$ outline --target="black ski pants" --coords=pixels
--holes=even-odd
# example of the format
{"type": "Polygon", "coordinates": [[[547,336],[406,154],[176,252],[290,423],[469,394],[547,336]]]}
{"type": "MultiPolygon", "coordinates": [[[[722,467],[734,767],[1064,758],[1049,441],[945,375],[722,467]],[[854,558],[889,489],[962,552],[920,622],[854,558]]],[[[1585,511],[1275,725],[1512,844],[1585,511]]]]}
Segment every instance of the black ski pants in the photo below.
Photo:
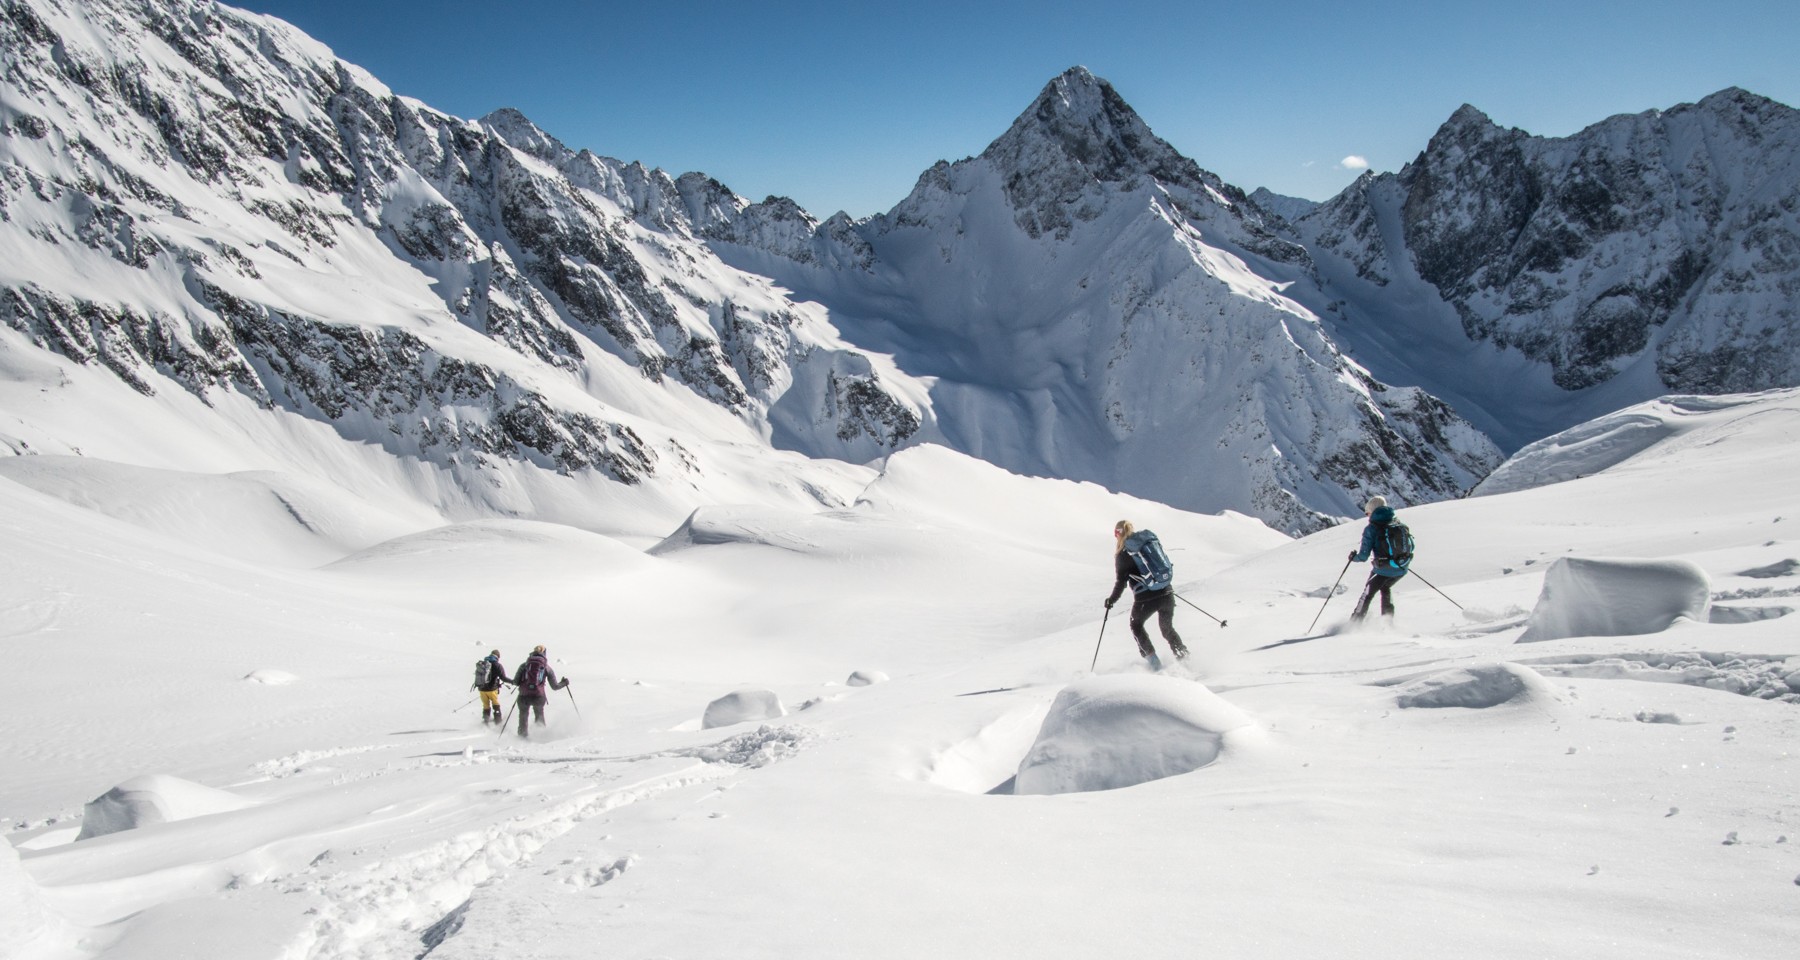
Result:
{"type": "Polygon", "coordinates": [[[536,720],[540,728],[545,725],[545,708],[547,701],[547,697],[525,696],[520,696],[517,701],[517,707],[519,719],[517,731],[519,736],[523,737],[528,735],[528,715],[535,712],[536,720]]]}
{"type": "Polygon", "coordinates": [[[1388,576],[1378,573],[1371,573],[1363,593],[1352,614],[1352,620],[1361,620],[1366,616],[1368,608],[1378,592],[1381,600],[1381,615],[1390,617],[1395,613],[1391,595],[1391,588],[1404,576],[1388,576]]]}
{"type": "Polygon", "coordinates": [[[1154,654],[1154,649],[1144,625],[1153,612],[1158,616],[1158,624],[1161,634],[1177,657],[1185,656],[1188,651],[1173,626],[1173,617],[1175,610],[1175,600],[1172,590],[1164,590],[1135,595],[1130,620],[1130,629],[1137,643],[1140,655],[1147,658],[1154,654]]]}

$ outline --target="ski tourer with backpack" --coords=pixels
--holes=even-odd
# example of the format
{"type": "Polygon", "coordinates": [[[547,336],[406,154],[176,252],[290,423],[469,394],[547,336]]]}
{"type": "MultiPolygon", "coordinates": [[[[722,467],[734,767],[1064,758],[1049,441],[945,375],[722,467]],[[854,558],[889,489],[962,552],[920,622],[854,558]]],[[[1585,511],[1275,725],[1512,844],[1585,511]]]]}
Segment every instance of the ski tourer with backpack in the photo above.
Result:
{"type": "Polygon", "coordinates": [[[1385,498],[1376,495],[1364,505],[1369,520],[1363,532],[1359,549],[1350,553],[1350,562],[1361,562],[1372,558],[1371,572],[1361,597],[1351,615],[1353,621],[1363,621],[1374,598],[1380,596],[1382,617],[1390,618],[1396,613],[1391,594],[1392,587],[1406,576],[1416,548],[1416,543],[1407,525],[1398,519],[1393,509],[1386,504],[1385,498]]]}
{"type": "Polygon", "coordinates": [[[1129,521],[1121,520],[1115,526],[1115,585],[1103,604],[1109,612],[1128,584],[1133,589],[1134,599],[1130,621],[1130,628],[1140,653],[1155,670],[1162,665],[1143,624],[1153,614],[1157,615],[1159,630],[1176,658],[1186,658],[1188,650],[1173,625],[1175,599],[1172,588],[1173,566],[1158,538],[1150,530],[1137,530],[1129,521]]]}

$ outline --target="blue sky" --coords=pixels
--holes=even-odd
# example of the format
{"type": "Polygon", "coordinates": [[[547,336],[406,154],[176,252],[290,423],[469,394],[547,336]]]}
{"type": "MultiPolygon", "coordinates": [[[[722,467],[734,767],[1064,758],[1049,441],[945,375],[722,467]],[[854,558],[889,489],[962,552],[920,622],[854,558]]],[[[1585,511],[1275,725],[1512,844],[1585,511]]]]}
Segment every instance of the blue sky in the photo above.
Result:
{"type": "Polygon", "coordinates": [[[464,118],[513,105],[570,146],[678,172],[702,170],[747,197],[786,194],[820,217],[840,209],[859,217],[887,210],[903,198],[926,167],[978,153],[1017,117],[1051,78],[1077,64],[1108,80],[1165,141],[1233,184],[1318,199],[1333,195],[1357,175],[1344,158],[1361,156],[1376,171],[1396,170],[1419,153],[1435,129],[1466,101],[1501,123],[1546,136],[1564,136],[1611,115],[1674,106],[1733,85],[1800,106],[1800,11],[1792,0],[1459,3],[1193,2],[911,2],[613,3],[441,0],[250,0],[242,5],[291,21],[402,93],[464,118]]]}

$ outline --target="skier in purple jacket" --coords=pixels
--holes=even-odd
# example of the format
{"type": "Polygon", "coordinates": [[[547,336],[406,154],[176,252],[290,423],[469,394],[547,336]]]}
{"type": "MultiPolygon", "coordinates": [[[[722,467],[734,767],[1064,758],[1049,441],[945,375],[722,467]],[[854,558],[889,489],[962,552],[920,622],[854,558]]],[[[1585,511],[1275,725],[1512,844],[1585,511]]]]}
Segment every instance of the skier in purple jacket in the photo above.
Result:
{"type": "Polygon", "coordinates": [[[562,689],[568,686],[570,681],[566,679],[558,679],[548,661],[546,649],[543,645],[537,645],[533,651],[519,667],[512,682],[518,689],[517,707],[519,715],[518,735],[523,738],[528,736],[529,724],[528,715],[535,712],[537,722],[540,728],[545,725],[545,708],[549,689],[562,689]]]}

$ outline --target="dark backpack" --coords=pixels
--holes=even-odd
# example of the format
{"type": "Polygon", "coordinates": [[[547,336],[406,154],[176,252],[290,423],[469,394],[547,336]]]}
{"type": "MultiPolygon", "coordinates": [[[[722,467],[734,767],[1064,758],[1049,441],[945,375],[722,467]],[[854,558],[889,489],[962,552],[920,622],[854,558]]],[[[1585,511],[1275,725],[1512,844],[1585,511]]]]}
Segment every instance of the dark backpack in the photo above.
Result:
{"type": "Polygon", "coordinates": [[[1135,593],[1166,589],[1172,584],[1173,567],[1155,534],[1147,530],[1140,530],[1127,537],[1122,546],[1136,565],[1140,575],[1132,582],[1135,593]]]}
{"type": "Polygon", "coordinates": [[[483,658],[477,662],[475,670],[475,685],[479,688],[489,687],[494,681],[494,672],[496,664],[492,659],[483,658]]]}
{"type": "Polygon", "coordinates": [[[1379,527],[1374,542],[1374,554],[1377,559],[1384,560],[1392,566],[1405,569],[1413,558],[1415,547],[1415,541],[1406,524],[1396,519],[1379,527]]]}
{"type": "Polygon", "coordinates": [[[542,657],[533,656],[526,661],[522,674],[521,692],[536,695],[542,692],[548,669],[546,661],[542,657]]]}

